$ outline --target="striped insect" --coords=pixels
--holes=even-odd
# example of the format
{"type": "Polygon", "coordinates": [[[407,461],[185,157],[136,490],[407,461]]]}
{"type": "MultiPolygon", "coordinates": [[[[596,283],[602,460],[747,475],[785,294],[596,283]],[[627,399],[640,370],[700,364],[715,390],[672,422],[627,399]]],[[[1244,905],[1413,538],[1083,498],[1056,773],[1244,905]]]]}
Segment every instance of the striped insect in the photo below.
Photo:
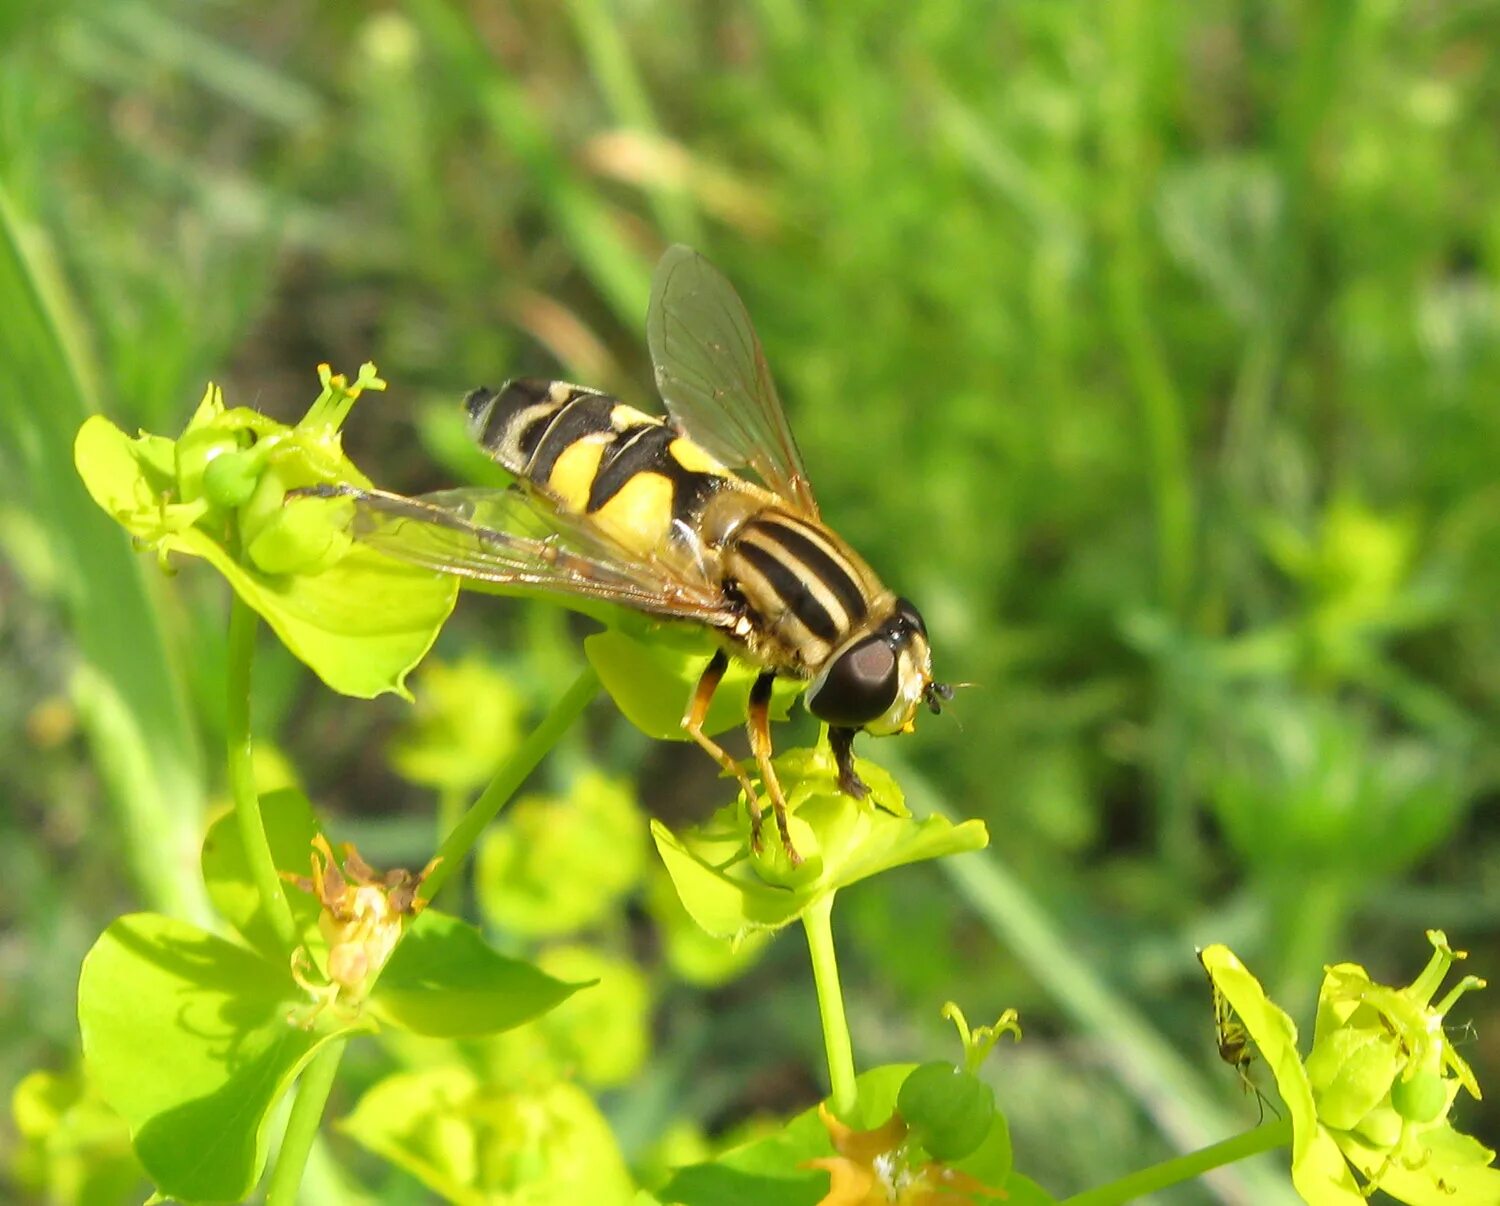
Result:
{"type": "Polygon", "coordinates": [[[605,393],[559,381],[520,379],[467,395],[470,432],[486,453],[518,479],[511,489],[458,489],[412,498],[339,486],[316,491],[354,499],[356,538],[402,561],[475,580],[624,605],[659,619],[694,623],[712,632],[717,643],[681,719],[685,732],[739,781],[751,811],[753,844],[760,849],[762,804],[745,770],[703,728],[714,693],[734,656],[760,668],[749,696],[747,726],[751,751],[790,860],[800,861],[790,839],[784,794],[773,769],[769,714],[772,684],[779,676],[805,681],[808,710],[828,724],[841,790],[860,799],[868,792],[855,770],[851,743],[858,730],[880,735],[910,731],[920,706],[938,712],[953,690],[933,679],[926,627],[916,607],[887,589],[866,562],[824,523],[748,314],[729,282],[694,250],[677,245],[666,252],[655,272],[647,321],[648,342],[666,417],[644,413],[605,393]]]}
{"type": "Polygon", "coordinates": [[[1257,1124],[1263,1121],[1266,1108],[1276,1111],[1252,1078],[1251,1069],[1259,1055],[1249,1032],[1215,981],[1200,949],[1198,957],[1208,977],[1212,996],[1216,1045],[1221,1060],[1236,1070],[1243,1092],[1256,1094],[1259,1111],[1257,1124]]]}

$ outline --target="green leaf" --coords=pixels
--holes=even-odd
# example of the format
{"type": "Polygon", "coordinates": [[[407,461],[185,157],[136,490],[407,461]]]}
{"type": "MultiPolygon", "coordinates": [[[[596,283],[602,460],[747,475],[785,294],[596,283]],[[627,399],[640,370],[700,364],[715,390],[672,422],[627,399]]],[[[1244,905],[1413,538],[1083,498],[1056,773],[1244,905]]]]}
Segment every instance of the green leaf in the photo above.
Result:
{"type": "MultiPolygon", "coordinates": [[[[684,1206],[815,1206],[826,1194],[829,1181],[828,1173],[804,1167],[807,1161],[834,1155],[833,1145],[815,1107],[797,1115],[777,1131],[725,1152],[713,1161],[679,1168],[657,1195],[665,1201],[684,1206]]],[[[859,1121],[849,1125],[879,1125],[894,1108],[896,1090],[912,1066],[874,1068],[857,1078],[859,1121]],[[884,1118],[869,1120],[883,1101],[885,1108],[884,1118]]]]}
{"type": "Polygon", "coordinates": [[[951,1167],[974,1177],[986,1185],[1004,1188],[1009,1194],[1014,1174],[1012,1145],[1007,1120],[997,1108],[992,1115],[987,1133],[975,1150],[961,1158],[949,1161],[951,1167]]]}
{"type": "Polygon", "coordinates": [[[1026,1176],[1013,1172],[1004,1184],[1007,1195],[1004,1206],[1055,1206],[1058,1200],[1026,1176]]]}
{"type": "MultiPolygon", "coordinates": [[[[585,653],[607,691],[629,721],[655,740],[691,741],[680,724],[715,647],[704,637],[662,627],[653,640],[639,640],[613,628],[585,639],[585,653]]],[[[711,736],[745,722],[749,693],[760,669],[734,659],[715,692],[703,730],[711,736]]],[[[785,721],[791,705],[806,685],[790,679],[778,679],[772,694],[771,718],[785,721]]]]}
{"type": "Polygon", "coordinates": [[[359,1143],[412,1175],[446,1200],[465,1206],[494,1206],[499,1202],[524,1202],[531,1206],[572,1206],[576,1203],[612,1203],[629,1201],[634,1188],[613,1135],[591,1099],[577,1087],[562,1081],[535,1092],[507,1092],[484,1086],[470,1068],[455,1065],[393,1075],[373,1086],[339,1126],[359,1143]]]}
{"type": "Polygon", "coordinates": [[[1355,1135],[1341,1138],[1343,1152],[1368,1179],[1379,1175],[1379,1191],[1412,1206],[1446,1206],[1500,1202],[1500,1171],[1490,1166],[1496,1154],[1473,1138],[1455,1131],[1447,1122],[1421,1130],[1418,1142],[1420,1154],[1409,1163],[1399,1156],[1387,1166],[1388,1151],[1361,1142],[1355,1135]]]}
{"type": "Polygon", "coordinates": [[[378,1018],[411,1032],[432,1037],[475,1037],[509,1029],[548,1011],[584,985],[557,980],[528,963],[502,956],[485,942],[478,930],[454,917],[428,909],[417,917],[396,947],[371,993],[369,1007],[378,1018]]]}
{"type": "MultiPolygon", "coordinates": [[[[797,1115],[776,1132],[727,1151],[713,1161],[679,1168],[657,1195],[661,1200],[686,1206],[814,1206],[826,1196],[830,1175],[824,1170],[806,1168],[807,1162],[836,1154],[828,1131],[815,1107],[797,1115]]],[[[903,1064],[874,1068],[857,1077],[858,1104],[846,1122],[853,1130],[872,1130],[888,1122],[896,1108],[898,1091],[913,1070],[913,1065],[903,1064]]],[[[994,1186],[1005,1187],[1011,1176],[1009,1140],[1002,1117],[995,1115],[995,1123],[981,1147],[968,1158],[951,1166],[994,1186]]],[[[1033,1202],[1051,1201],[1044,1195],[1028,1199],[1033,1202]]]]}
{"type": "MultiPolygon", "coordinates": [[[[75,444],[76,466],[94,500],[133,535],[164,553],[177,552],[205,559],[224,575],[239,595],[264,618],[283,643],[334,690],[364,699],[389,691],[405,695],[404,677],[429,649],[456,601],[457,579],[407,567],[359,545],[315,573],[269,573],[234,553],[230,541],[231,523],[204,498],[182,503],[162,463],[173,464],[172,442],[152,435],[134,440],[97,415],[83,424],[75,444]]],[[[289,468],[263,478],[245,512],[260,510],[262,544],[280,556],[307,556],[314,567],[333,556],[313,555],[324,545],[338,550],[337,500],[305,499],[283,502],[283,486],[300,484],[313,473],[296,474],[289,468]]],[[[364,481],[351,464],[341,462],[348,479],[364,481]]],[[[245,412],[229,412],[212,420],[225,422],[245,412]]]]}
{"type": "MultiPolygon", "coordinates": [[[[236,816],[231,809],[214,818],[205,837],[201,857],[203,875],[214,908],[258,951],[275,962],[283,953],[254,884],[236,816]]],[[[299,791],[289,788],[265,793],[261,798],[261,812],[276,869],[304,876],[311,875],[312,840],[322,830],[306,797],[299,791]]],[[[313,893],[301,892],[288,885],[287,898],[305,941],[311,941],[316,934],[321,905],[313,893]]]]}
{"type": "Polygon", "coordinates": [[[1215,944],[1201,951],[1202,963],[1214,983],[1241,1020],[1273,1074],[1279,1092],[1288,1109],[1293,1127],[1292,1177],[1295,1188],[1311,1206],[1362,1206],[1365,1200],[1333,1136],[1319,1123],[1312,1088],[1298,1051],[1296,1027],[1288,1015],[1269,1000],[1259,982],[1227,947],[1215,944]]]}
{"type": "Polygon", "coordinates": [[[182,922],[149,913],[122,916],[109,926],[85,959],[79,985],[79,1019],[88,1074],[104,1098],[128,1123],[140,1161],[161,1192],[190,1201],[243,1201],[260,1176],[266,1157],[266,1123],[269,1112],[314,1053],[333,1037],[359,1029],[324,1010],[308,1029],[289,1019],[306,1004],[290,977],[289,968],[182,922]]]}
{"type": "MultiPolygon", "coordinates": [[[[782,778],[793,810],[793,837],[805,860],[802,867],[775,883],[760,874],[767,862],[749,857],[746,826],[738,804],[721,809],[705,825],[679,836],[653,820],[651,832],[684,907],[708,933],[728,938],[763,929],[775,929],[794,921],[809,905],[829,893],[899,865],[983,848],[989,839],[982,821],[969,820],[957,825],[938,815],[917,821],[845,795],[837,789],[831,767],[820,769],[821,761],[807,759],[804,751],[794,751],[776,763],[801,767],[809,779],[782,778]]],[[[776,842],[774,828],[769,826],[768,849],[776,842]]]]}
{"type": "Polygon", "coordinates": [[[163,540],[163,547],[202,557],[216,568],[249,605],[261,615],[287,648],[334,690],[356,698],[372,698],[387,691],[410,698],[403,680],[432,646],[457,597],[456,579],[406,567],[359,545],[335,565],[315,575],[270,576],[241,567],[224,548],[196,529],[163,540]]]}
{"type": "MultiPolygon", "coordinates": [[[[205,774],[196,718],[187,706],[175,647],[169,642],[154,585],[71,471],[77,430],[105,395],[99,366],[90,354],[97,343],[85,313],[104,319],[117,306],[82,306],[63,266],[78,267],[72,252],[99,247],[98,231],[63,249],[47,233],[57,209],[23,182],[48,178],[20,167],[26,149],[42,150],[42,139],[10,143],[0,189],[0,445],[4,450],[4,553],[0,553],[33,601],[66,612],[69,674],[66,688],[91,747],[93,767],[113,812],[106,823],[131,837],[122,850],[135,891],[162,911],[206,921],[210,909],[192,868],[179,857],[200,837],[205,774]],[[24,525],[46,562],[14,563],[16,526],[24,525]],[[46,580],[29,580],[25,571],[45,566],[46,580]]],[[[162,349],[175,335],[159,331],[165,340],[152,342],[155,390],[173,377],[162,349]]],[[[22,8],[7,4],[0,22],[11,45],[22,8]]],[[[5,72],[17,98],[26,93],[28,69],[17,72],[12,62],[5,72]]]]}

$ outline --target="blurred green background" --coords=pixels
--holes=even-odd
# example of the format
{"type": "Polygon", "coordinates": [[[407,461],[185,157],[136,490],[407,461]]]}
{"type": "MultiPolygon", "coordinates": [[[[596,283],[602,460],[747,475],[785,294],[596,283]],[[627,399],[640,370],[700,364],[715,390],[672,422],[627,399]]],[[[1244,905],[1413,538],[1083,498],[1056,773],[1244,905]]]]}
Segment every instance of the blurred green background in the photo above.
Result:
{"type": "MultiPolygon", "coordinates": [[[[1023,1169],[1061,1194],[1255,1119],[1230,1070],[1217,1063],[1196,945],[1228,941],[1304,1022],[1325,961],[1351,959],[1403,984],[1426,962],[1425,927],[1444,926],[1478,972],[1500,977],[1500,625],[1500,6],[1490,0],[1147,3],[1143,0],[701,5],[675,0],[237,4],[222,0],[6,0],[0,7],[0,707],[0,1087],[31,1069],[70,1067],[77,964],[108,918],[130,908],[202,909],[192,862],[206,811],[221,797],[224,586],[200,565],[165,579],[85,497],[71,470],[71,435],[88,412],[174,435],[212,376],[229,399],[292,420],[316,394],[315,364],[377,361],[392,390],[359,403],[346,443],[380,484],[411,493],[472,477],[456,402],[473,385],[549,372],[649,401],[643,321],[650,269],[667,242],[696,244],[737,284],[757,324],[828,519],[928,616],[940,675],[974,684],[912,739],[860,745],[907,780],[915,802],[987,819],[991,852],[898,872],[846,894],[836,915],[860,1064],[953,1054],[938,1006],[954,996],[977,1023],[1017,1005],[1028,1036],[990,1064],[1023,1169]]],[[[585,626],[546,606],[475,599],[463,605],[411,707],[335,698],[268,641],[257,667],[256,728],[282,761],[372,861],[420,866],[468,781],[444,782],[443,732],[481,765],[568,683],[585,626]]],[[[625,1083],[598,1082],[601,1103],[633,1161],[683,1117],[712,1134],[814,1101],[825,1074],[805,949],[784,935],[738,978],[696,985],[666,972],[651,913],[630,895],[602,929],[648,975],[650,1056],[625,1083]]],[[[603,703],[535,787],[565,794],[585,766],[629,782],[642,810],[683,823],[724,798],[696,749],[650,744],[603,703]]],[[[1500,1010],[1494,993],[1464,999],[1462,1054],[1500,1084],[1500,1010]]],[[[1254,1171],[1163,1201],[1279,1201],[1254,1171]]],[[[374,1168],[367,1183],[387,1201],[421,1200],[416,1183],[374,1168]]],[[[1500,1111],[1470,1105],[1460,1122],[1494,1145],[1500,1111]]],[[[0,1165],[17,1162],[16,1135],[0,1130],[0,1165]]],[[[811,737],[805,716],[780,741],[811,737]]]]}

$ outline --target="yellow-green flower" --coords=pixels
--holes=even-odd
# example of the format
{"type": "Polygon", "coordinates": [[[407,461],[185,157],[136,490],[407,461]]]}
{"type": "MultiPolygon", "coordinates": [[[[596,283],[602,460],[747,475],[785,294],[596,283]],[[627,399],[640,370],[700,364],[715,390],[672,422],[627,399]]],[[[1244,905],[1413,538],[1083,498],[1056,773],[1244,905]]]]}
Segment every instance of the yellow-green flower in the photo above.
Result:
{"type": "Polygon", "coordinates": [[[897,1112],[878,1128],[857,1132],[838,1120],[823,1104],[817,1112],[838,1155],[806,1161],[806,1166],[826,1170],[830,1176],[830,1189],[818,1206],[967,1206],[978,1198],[1002,1199],[1008,1196],[1004,1191],[986,1186],[976,1178],[934,1160],[912,1165],[908,1159],[908,1126],[897,1112]]]}
{"type": "Polygon", "coordinates": [[[102,416],[92,416],[80,428],[73,447],[76,467],[93,500],[140,543],[164,561],[173,554],[207,560],[292,652],[338,692],[365,699],[387,691],[405,694],[404,677],[427,652],[452,608],[458,591],[456,578],[402,565],[351,540],[349,500],[298,493],[311,486],[370,484],[343,452],[339,428],[359,395],[386,386],[368,363],[352,382],[319,365],[321,393],[302,420],[289,427],[246,407],[227,407],[220,389],[211,384],[178,439],[142,432],[133,438],[102,416]]]}
{"type": "Polygon", "coordinates": [[[1233,1007],[1273,1073],[1288,1110],[1293,1134],[1291,1177],[1298,1192],[1312,1206],[1361,1206],[1376,1189],[1413,1206],[1478,1206],[1500,1202],[1500,1172],[1491,1166],[1496,1154],[1452,1127],[1447,1114],[1460,1087],[1477,1098],[1480,1091],[1467,1065],[1455,1053],[1443,1027],[1446,1013],[1463,993],[1484,983],[1468,976],[1436,1004],[1431,1002],[1453,962],[1463,955],[1451,950],[1440,931],[1428,932],[1437,953],[1413,984],[1399,989],[1374,983],[1362,967],[1345,963],[1328,968],[1320,997],[1312,1052],[1304,1065],[1297,1048],[1297,1028],[1232,952],[1220,945],[1206,947],[1201,957],[1215,985],[1233,1007]]]}

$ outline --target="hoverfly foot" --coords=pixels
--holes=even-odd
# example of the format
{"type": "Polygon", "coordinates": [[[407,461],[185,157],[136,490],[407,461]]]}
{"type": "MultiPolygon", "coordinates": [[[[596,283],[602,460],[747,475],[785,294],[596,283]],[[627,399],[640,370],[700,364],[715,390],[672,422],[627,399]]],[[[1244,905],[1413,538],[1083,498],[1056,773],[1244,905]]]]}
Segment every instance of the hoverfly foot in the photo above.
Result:
{"type": "Polygon", "coordinates": [[[781,842],[789,863],[791,867],[796,868],[801,866],[803,859],[799,852],[795,848],[784,815],[778,815],[778,824],[780,831],[781,842]]]}
{"type": "Polygon", "coordinates": [[[868,797],[870,791],[855,769],[852,744],[856,729],[844,727],[830,727],[828,737],[837,768],[837,783],[841,792],[861,802],[868,797]]]}

